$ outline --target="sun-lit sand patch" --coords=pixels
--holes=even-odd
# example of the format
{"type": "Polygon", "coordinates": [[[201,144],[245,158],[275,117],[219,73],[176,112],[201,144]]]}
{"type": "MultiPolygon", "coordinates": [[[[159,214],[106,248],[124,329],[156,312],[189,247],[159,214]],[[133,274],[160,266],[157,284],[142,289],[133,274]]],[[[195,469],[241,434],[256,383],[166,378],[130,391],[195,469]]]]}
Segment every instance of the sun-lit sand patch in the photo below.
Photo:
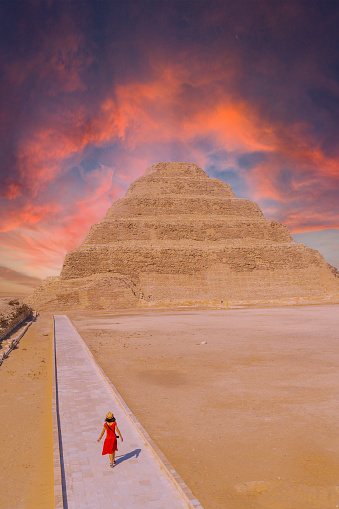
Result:
{"type": "MultiPolygon", "coordinates": [[[[4,509],[45,509],[54,507],[54,490],[51,404],[52,394],[52,326],[51,315],[45,314],[38,318],[25,333],[18,345],[4,361],[0,368],[0,447],[1,451],[0,460],[0,472],[1,484],[0,507],[4,509]]],[[[14,338],[20,331],[20,327],[12,332],[5,340],[14,338]]]]}
{"type": "Polygon", "coordinates": [[[70,313],[70,317],[98,361],[132,410],[198,498],[206,508],[249,509],[332,509],[338,502],[338,479],[339,469],[337,428],[338,366],[337,332],[339,323],[339,305],[210,311],[150,312],[108,314],[70,313]]]}

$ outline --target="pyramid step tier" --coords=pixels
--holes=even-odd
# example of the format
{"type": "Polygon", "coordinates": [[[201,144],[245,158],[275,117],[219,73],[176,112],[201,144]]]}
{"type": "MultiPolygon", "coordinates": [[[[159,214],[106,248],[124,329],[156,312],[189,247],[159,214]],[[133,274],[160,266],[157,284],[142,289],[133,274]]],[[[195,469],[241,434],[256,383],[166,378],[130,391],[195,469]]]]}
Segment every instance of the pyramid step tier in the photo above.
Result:
{"type": "Polygon", "coordinates": [[[193,216],[216,215],[221,215],[225,217],[233,217],[253,219],[264,218],[263,214],[257,204],[245,199],[220,198],[200,197],[196,197],[184,196],[180,198],[176,197],[136,197],[130,198],[126,197],[115,202],[106,214],[105,220],[123,217],[130,218],[136,216],[148,217],[161,216],[165,217],[170,215],[179,216],[184,214],[193,216]]]}
{"type": "Polygon", "coordinates": [[[154,240],[161,241],[167,240],[174,241],[186,240],[204,242],[228,242],[239,239],[246,239],[249,243],[253,240],[289,243],[294,242],[288,230],[285,226],[274,221],[268,221],[264,219],[254,220],[238,220],[234,219],[226,222],[223,218],[209,216],[208,220],[204,219],[191,218],[179,219],[155,220],[151,218],[139,218],[119,219],[108,221],[103,221],[92,226],[85,240],[83,245],[94,245],[131,240],[150,241],[154,240]]]}
{"type": "Polygon", "coordinates": [[[164,176],[160,177],[152,176],[145,176],[132,183],[126,194],[126,198],[141,196],[144,197],[149,195],[156,196],[199,197],[222,198],[237,198],[229,185],[217,179],[209,178],[205,175],[205,178],[191,177],[170,177],[164,176]]]}
{"type": "Polygon", "coordinates": [[[325,261],[319,253],[301,244],[289,244],[245,246],[213,246],[209,244],[203,245],[199,242],[193,247],[190,242],[180,247],[169,243],[163,245],[159,244],[145,246],[143,242],[137,243],[121,243],[102,246],[84,246],[70,251],[66,256],[61,275],[62,279],[82,278],[98,273],[112,272],[128,275],[135,279],[140,273],[197,273],[203,271],[213,270],[213,266],[221,264],[227,269],[247,273],[259,268],[268,271],[273,271],[279,269],[293,270],[313,266],[321,267],[328,272],[329,277],[332,277],[325,261]]]}

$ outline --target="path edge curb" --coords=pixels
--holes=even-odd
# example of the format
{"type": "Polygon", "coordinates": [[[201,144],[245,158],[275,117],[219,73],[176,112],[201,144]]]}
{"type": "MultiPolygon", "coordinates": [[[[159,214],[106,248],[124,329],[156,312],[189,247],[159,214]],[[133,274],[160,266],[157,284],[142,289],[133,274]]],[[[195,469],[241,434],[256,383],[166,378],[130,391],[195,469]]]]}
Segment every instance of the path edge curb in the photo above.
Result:
{"type": "Polygon", "coordinates": [[[191,509],[204,509],[201,504],[183,480],[170,463],[166,457],[158,447],[150,436],[127,405],[122,397],[96,360],[85,342],[80,335],[72,321],[66,314],[62,316],[66,316],[75,332],[82,344],[89,358],[98,370],[108,386],[114,394],[122,408],[138,431],[144,441],[149,447],[161,468],[164,471],[168,478],[191,509]]]}

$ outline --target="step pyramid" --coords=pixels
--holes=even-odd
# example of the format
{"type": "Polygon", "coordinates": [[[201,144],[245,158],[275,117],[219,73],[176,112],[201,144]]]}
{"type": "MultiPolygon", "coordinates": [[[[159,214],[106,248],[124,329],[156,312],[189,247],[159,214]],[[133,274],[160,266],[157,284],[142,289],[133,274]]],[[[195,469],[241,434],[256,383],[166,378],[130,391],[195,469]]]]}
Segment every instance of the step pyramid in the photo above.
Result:
{"type": "Polygon", "coordinates": [[[217,307],[243,303],[289,303],[297,301],[328,301],[339,295],[339,280],[319,252],[295,242],[286,227],[278,222],[266,219],[257,204],[249,200],[236,197],[229,185],[215,178],[210,178],[197,164],[183,163],[156,163],[148,169],[144,175],[132,183],[125,196],[113,203],[103,220],[92,226],[81,246],[67,253],[60,276],[46,280],[28,300],[38,309],[110,309],[148,307],[208,306],[217,307]]]}

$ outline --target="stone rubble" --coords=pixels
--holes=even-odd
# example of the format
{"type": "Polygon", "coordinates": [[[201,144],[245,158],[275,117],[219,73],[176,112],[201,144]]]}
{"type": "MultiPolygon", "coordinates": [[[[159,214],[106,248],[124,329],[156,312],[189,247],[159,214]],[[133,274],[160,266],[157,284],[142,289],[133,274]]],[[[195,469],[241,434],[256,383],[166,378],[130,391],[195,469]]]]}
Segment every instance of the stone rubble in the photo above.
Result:
{"type": "Polygon", "coordinates": [[[4,339],[11,331],[31,314],[32,310],[23,300],[9,297],[7,298],[0,298],[0,341],[4,339]]]}
{"type": "Polygon", "coordinates": [[[14,338],[6,338],[13,330],[31,315],[33,320],[32,309],[21,300],[16,299],[8,297],[10,298],[0,298],[0,347],[1,345],[0,354],[0,367],[3,362],[9,355],[12,350],[16,348],[20,340],[32,322],[28,322],[22,330],[20,330],[14,338]]]}

